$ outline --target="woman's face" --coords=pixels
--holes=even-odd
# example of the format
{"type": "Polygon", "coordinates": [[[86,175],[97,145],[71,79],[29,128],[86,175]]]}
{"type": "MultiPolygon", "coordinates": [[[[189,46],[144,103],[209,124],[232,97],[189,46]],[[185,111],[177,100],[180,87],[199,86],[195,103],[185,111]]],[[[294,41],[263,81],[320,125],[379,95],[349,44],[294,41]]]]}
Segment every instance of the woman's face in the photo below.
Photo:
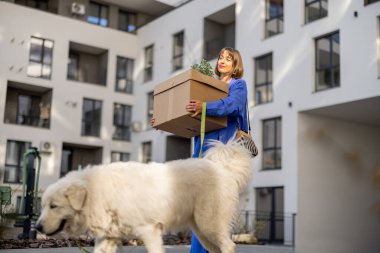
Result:
{"type": "Polygon", "coordinates": [[[217,68],[221,75],[232,75],[234,69],[232,56],[230,55],[229,51],[225,50],[219,56],[219,58],[217,62],[217,68]]]}

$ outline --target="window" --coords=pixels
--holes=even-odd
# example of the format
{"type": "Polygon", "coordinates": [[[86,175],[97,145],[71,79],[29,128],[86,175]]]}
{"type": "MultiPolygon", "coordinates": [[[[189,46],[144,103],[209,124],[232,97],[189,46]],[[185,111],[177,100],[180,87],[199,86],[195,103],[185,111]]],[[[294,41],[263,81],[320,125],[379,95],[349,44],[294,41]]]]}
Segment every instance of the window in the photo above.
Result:
{"type": "Polygon", "coordinates": [[[151,92],[147,94],[147,126],[150,126],[150,120],[152,119],[153,115],[153,108],[154,102],[153,104],[154,98],[154,94],[155,93],[151,92]]]}
{"type": "Polygon", "coordinates": [[[154,46],[152,45],[145,48],[145,55],[144,72],[144,82],[146,82],[152,80],[153,76],[153,52],[154,46]]]}
{"type": "MultiPolygon", "coordinates": [[[[25,212],[26,206],[26,198],[24,198],[23,205],[22,203],[22,199],[21,196],[17,196],[16,203],[16,213],[23,215],[25,215],[26,211],[25,212]],[[21,205],[22,205],[24,209],[22,211],[21,209],[21,205]]],[[[41,197],[36,197],[38,198],[33,198],[33,214],[40,214],[41,210],[41,197]]]]}
{"type": "Polygon", "coordinates": [[[340,84],[340,43],[339,32],[335,32],[326,36],[315,39],[316,51],[316,91],[324,90],[329,88],[338,87],[340,84]]]}
{"type": "Polygon", "coordinates": [[[114,106],[114,122],[113,120],[114,128],[113,139],[118,140],[130,141],[131,139],[131,116],[132,108],[131,106],[115,103],[114,106]]]}
{"type": "Polygon", "coordinates": [[[40,116],[40,109],[41,99],[40,97],[24,94],[19,94],[18,96],[17,109],[16,124],[26,125],[33,126],[39,126],[40,116]]]}
{"type": "Polygon", "coordinates": [[[90,23],[105,27],[109,26],[108,25],[109,20],[108,15],[108,6],[93,2],[90,2],[89,9],[89,14],[87,18],[87,21],[90,23]]]}
{"type": "Polygon", "coordinates": [[[183,68],[183,60],[184,40],[184,33],[183,31],[178,33],[173,36],[173,51],[172,66],[172,70],[175,71],[183,68]]]}
{"type": "Polygon", "coordinates": [[[31,40],[29,60],[29,64],[27,70],[28,76],[49,79],[51,78],[52,66],[52,61],[53,47],[54,43],[50,40],[40,38],[32,37],[31,40]]]}
{"type": "Polygon", "coordinates": [[[147,163],[151,161],[152,159],[152,153],[151,155],[152,151],[152,143],[150,142],[146,142],[142,143],[142,161],[143,163],[147,163]]]}
{"type": "Polygon", "coordinates": [[[305,23],[308,23],[322,18],[327,16],[328,12],[328,1],[326,0],[305,0],[305,23]]]}
{"type": "Polygon", "coordinates": [[[264,120],[263,123],[263,170],[281,169],[281,162],[282,164],[281,157],[281,118],[276,118],[274,119],[264,120]]]}
{"type": "Polygon", "coordinates": [[[380,0],[365,0],[364,3],[364,5],[373,4],[371,3],[379,2],[380,0]]]}
{"type": "Polygon", "coordinates": [[[117,152],[113,151],[112,153],[111,151],[111,162],[120,162],[118,161],[126,162],[130,160],[130,155],[129,153],[117,152]]]}
{"type": "Polygon", "coordinates": [[[78,76],[79,70],[79,54],[72,52],[70,52],[69,55],[68,72],[68,76],[66,77],[70,80],[78,80],[79,74],[78,76]]]}
{"type": "Polygon", "coordinates": [[[119,30],[121,30],[127,32],[132,33],[136,32],[137,26],[137,15],[134,13],[124,11],[120,10],[119,13],[119,30]]]}
{"type": "Polygon", "coordinates": [[[72,148],[63,147],[62,152],[61,162],[61,166],[60,177],[62,177],[68,173],[69,172],[73,170],[73,154],[74,152],[72,148]]]}
{"type": "Polygon", "coordinates": [[[22,177],[23,157],[24,153],[31,147],[31,143],[29,142],[25,142],[9,140],[8,139],[7,144],[5,164],[4,183],[22,183],[22,177]]]}
{"type": "Polygon", "coordinates": [[[131,59],[120,57],[118,55],[117,59],[116,80],[116,91],[125,93],[130,94],[132,94],[133,90],[133,75],[134,61],[131,59]]]}
{"type": "Polygon", "coordinates": [[[266,55],[255,58],[255,80],[254,78],[255,86],[255,103],[257,104],[261,104],[265,103],[272,102],[273,98],[272,87],[272,53],[266,55]]]}
{"type": "Polygon", "coordinates": [[[81,135],[84,136],[100,136],[101,114],[102,105],[102,101],[89,99],[84,99],[83,103],[82,118],[82,124],[81,135]]]}
{"type": "Polygon", "coordinates": [[[283,32],[283,25],[284,9],[283,0],[266,0],[266,8],[265,29],[265,37],[267,38],[272,36],[283,32]]]}
{"type": "Polygon", "coordinates": [[[33,8],[42,10],[47,11],[48,9],[48,5],[49,1],[47,0],[15,0],[15,3],[18,4],[26,6],[33,8]]]}

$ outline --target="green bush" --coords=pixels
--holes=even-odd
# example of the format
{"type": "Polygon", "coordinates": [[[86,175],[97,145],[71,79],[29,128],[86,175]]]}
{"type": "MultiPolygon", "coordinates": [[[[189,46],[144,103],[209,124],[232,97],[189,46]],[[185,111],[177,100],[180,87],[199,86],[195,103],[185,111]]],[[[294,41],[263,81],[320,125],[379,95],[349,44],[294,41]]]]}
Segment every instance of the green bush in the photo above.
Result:
{"type": "Polygon", "coordinates": [[[204,59],[202,59],[200,63],[201,64],[195,64],[190,67],[193,69],[199,71],[199,72],[208,76],[212,77],[214,76],[214,72],[212,67],[209,62],[204,59]]]}

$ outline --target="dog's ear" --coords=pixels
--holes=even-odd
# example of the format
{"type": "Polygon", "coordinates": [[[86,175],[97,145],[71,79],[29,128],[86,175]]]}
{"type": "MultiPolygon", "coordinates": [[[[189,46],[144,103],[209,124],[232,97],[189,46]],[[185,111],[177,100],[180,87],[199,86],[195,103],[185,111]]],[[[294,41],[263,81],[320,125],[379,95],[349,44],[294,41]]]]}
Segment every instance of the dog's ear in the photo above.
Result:
{"type": "Polygon", "coordinates": [[[87,191],[84,185],[79,183],[75,183],[71,185],[70,185],[67,190],[65,194],[72,208],[77,211],[82,209],[86,200],[87,195],[87,191]]]}

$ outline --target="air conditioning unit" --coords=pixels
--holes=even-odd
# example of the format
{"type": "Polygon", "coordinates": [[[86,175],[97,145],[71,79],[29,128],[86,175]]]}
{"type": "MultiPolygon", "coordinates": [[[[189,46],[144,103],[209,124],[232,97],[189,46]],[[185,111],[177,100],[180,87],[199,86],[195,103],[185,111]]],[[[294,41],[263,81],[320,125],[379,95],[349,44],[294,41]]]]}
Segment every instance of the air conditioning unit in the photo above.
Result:
{"type": "Polygon", "coordinates": [[[47,141],[41,141],[40,146],[40,147],[39,151],[41,152],[48,153],[52,152],[53,148],[53,146],[51,142],[47,141]]]}
{"type": "Polygon", "coordinates": [[[85,13],[85,5],[83,4],[78,3],[74,2],[73,4],[72,2],[71,9],[71,13],[73,14],[80,15],[84,15],[85,13]]]}

